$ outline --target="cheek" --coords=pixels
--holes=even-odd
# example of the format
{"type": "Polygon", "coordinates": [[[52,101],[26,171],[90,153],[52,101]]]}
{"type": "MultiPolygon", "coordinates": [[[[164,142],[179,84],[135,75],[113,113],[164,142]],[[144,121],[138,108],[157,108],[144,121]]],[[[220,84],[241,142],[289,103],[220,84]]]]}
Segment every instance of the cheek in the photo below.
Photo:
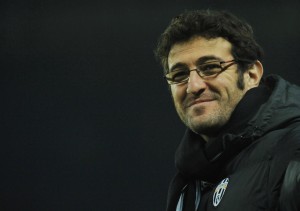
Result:
{"type": "Polygon", "coordinates": [[[183,100],[184,100],[186,95],[186,91],[184,90],[187,90],[183,88],[185,87],[173,86],[175,87],[171,87],[171,91],[172,97],[174,102],[177,107],[181,105],[182,105],[183,100]]]}
{"type": "Polygon", "coordinates": [[[233,100],[234,97],[235,99],[235,95],[239,95],[240,90],[237,85],[237,76],[236,74],[236,78],[231,76],[232,75],[228,75],[228,77],[218,78],[219,79],[215,85],[216,86],[211,86],[212,91],[213,89],[220,94],[222,99],[226,101],[226,100],[229,101],[233,100]]]}

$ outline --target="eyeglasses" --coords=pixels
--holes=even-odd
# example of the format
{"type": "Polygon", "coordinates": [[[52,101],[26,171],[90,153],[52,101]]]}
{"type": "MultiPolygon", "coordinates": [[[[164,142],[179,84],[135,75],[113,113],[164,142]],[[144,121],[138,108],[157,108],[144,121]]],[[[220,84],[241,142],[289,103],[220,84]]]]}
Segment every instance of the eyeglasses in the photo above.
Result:
{"type": "Polygon", "coordinates": [[[164,77],[170,85],[175,84],[186,83],[189,79],[191,70],[192,71],[196,71],[201,78],[205,79],[209,79],[215,77],[219,74],[224,71],[229,67],[237,62],[236,60],[232,60],[230,61],[212,61],[208,62],[198,65],[195,69],[181,68],[176,69],[166,74],[164,77]]]}

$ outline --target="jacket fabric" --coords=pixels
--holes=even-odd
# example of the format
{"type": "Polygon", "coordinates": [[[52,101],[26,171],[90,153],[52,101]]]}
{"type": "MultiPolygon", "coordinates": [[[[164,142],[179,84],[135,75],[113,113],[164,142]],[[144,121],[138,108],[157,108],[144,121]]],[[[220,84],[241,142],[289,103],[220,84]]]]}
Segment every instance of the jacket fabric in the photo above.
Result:
{"type": "Polygon", "coordinates": [[[167,207],[167,211],[219,211],[245,211],[268,210],[293,211],[300,210],[300,87],[294,85],[275,75],[267,76],[261,85],[248,91],[233,112],[230,119],[216,139],[210,143],[206,143],[201,137],[188,129],[179,145],[175,155],[175,163],[178,170],[169,187],[167,207]]]}

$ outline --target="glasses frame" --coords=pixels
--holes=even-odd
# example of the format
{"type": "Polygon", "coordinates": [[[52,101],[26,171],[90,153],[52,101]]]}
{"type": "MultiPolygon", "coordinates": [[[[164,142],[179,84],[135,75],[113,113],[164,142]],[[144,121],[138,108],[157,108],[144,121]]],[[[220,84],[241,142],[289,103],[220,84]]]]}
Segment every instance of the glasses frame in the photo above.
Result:
{"type": "MultiPolygon", "coordinates": [[[[203,79],[216,77],[218,75],[229,68],[231,66],[234,64],[235,64],[239,61],[232,59],[234,60],[226,61],[216,61],[220,63],[220,67],[221,67],[220,71],[214,74],[210,75],[204,75],[202,71],[198,69],[200,68],[198,67],[194,69],[190,69],[189,72],[196,71],[199,76],[203,79]],[[224,66],[222,65],[229,63],[228,65],[224,66]]],[[[189,80],[190,76],[189,76],[185,79],[183,81],[177,82],[172,81],[167,77],[167,73],[164,77],[166,81],[167,81],[169,85],[177,84],[181,84],[185,83],[189,80]]],[[[199,66],[208,64],[214,62],[207,62],[200,65],[199,66]]]]}

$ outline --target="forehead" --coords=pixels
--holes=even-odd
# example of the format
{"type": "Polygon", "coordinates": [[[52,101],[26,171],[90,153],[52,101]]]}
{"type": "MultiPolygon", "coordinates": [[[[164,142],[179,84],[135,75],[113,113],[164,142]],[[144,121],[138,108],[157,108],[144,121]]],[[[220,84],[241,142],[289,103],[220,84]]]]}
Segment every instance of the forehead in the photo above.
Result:
{"type": "Polygon", "coordinates": [[[217,58],[220,58],[225,60],[231,57],[231,50],[232,46],[230,42],[221,37],[210,39],[206,39],[202,37],[196,37],[186,42],[180,43],[173,45],[170,51],[168,58],[168,64],[169,68],[175,64],[181,62],[179,63],[184,63],[188,65],[193,63],[200,58],[206,56],[213,56],[217,58]]]}

